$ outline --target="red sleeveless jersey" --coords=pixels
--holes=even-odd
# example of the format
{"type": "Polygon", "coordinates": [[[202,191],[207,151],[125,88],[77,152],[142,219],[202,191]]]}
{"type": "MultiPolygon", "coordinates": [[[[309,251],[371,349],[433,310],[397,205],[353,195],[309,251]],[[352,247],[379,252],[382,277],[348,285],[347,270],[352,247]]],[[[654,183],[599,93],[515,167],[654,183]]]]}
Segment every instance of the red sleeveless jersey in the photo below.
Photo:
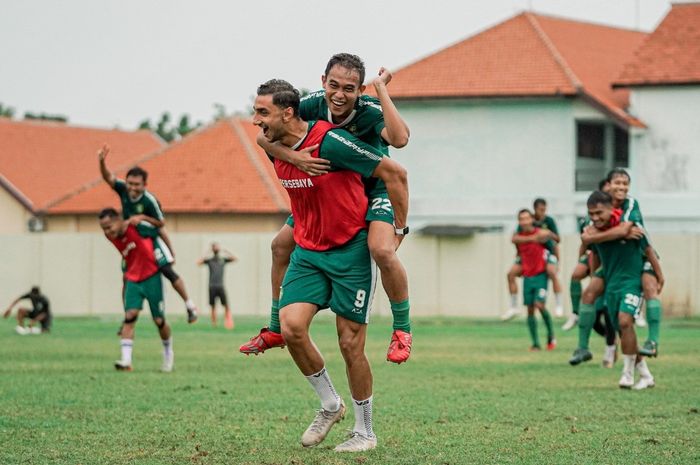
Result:
{"type": "MultiPolygon", "coordinates": [[[[529,242],[527,243],[517,244],[518,253],[521,259],[522,271],[523,276],[530,277],[543,273],[546,269],[546,262],[547,250],[543,244],[538,242],[529,242]]],[[[539,230],[539,228],[535,228],[534,230],[528,233],[524,232],[517,233],[520,235],[527,236],[536,234],[539,230]]]]}
{"type": "MultiPolygon", "coordinates": [[[[294,218],[294,239],[299,246],[307,250],[322,251],[344,245],[360,231],[367,227],[365,218],[368,206],[368,201],[360,174],[349,170],[332,171],[320,176],[312,177],[288,163],[276,159],[274,164],[277,175],[290,197],[292,213],[294,218]]],[[[318,121],[313,124],[298,150],[317,144],[321,144],[328,131],[335,127],[326,121],[318,121]]],[[[316,149],[311,155],[318,158],[320,149],[316,149]]]]}
{"type": "Polygon", "coordinates": [[[109,239],[121,254],[126,263],[126,268],[125,277],[128,281],[135,282],[139,282],[151,277],[158,272],[158,267],[155,261],[153,242],[150,238],[142,237],[134,226],[130,224],[127,228],[124,235],[115,239],[109,239]]]}

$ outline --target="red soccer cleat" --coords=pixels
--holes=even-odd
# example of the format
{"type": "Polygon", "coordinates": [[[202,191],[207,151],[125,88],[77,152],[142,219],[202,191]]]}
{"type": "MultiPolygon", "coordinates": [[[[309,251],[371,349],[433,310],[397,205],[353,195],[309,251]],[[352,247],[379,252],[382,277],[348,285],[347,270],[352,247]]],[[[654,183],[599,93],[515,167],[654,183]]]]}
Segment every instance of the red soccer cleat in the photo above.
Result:
{"type": "Polygon", "coordinates": [[[272,331],[267,328],[262,328],[259,334],[251,338],[247,343],[240,346],[239,351],[244,354],[256,354],[265,352],[265,350],[276,347],[285,348],[285,342],[281,334],[272,331]]]}
{"type": "Polygon", "coordinates": [[[407,361],[410,356],[412,345],[412,334],[410,333],[399,330],[393,330],[392,337],[387,354],[387,360],[399,364],[407,361]]]}
{"type": "Polygon", "coordinates": [[[556,339],[552,339],[548,342],[546,347],[547,351],[551,351],[555,349],[557,345],[557,343],[556,339]]]}

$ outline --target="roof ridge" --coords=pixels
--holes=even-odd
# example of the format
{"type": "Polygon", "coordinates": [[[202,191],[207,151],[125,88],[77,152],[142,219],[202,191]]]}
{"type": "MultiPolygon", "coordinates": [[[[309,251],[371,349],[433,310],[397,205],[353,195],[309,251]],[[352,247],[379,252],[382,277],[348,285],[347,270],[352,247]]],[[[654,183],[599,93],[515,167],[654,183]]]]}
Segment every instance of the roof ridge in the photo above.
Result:
{"type": "Polygon", "coordinates": [[[0,173],[0,187],[4,188],[6,191],[28,210],[33,213],[35,213],[34,206],[33,202],[19,189],[13,184],[10,180],[0,173]]]}
{"type": "Polygon", "coordinates": [[[565,75],[569,80],[573,87],[579,92],[583,92],[583,85],[581,80],[576,75],[548,36],[544,31],[538,21],[535,14],[527,12],[524,15],[537,34],[540,39],[548,49],[556,63],[561,67],[565,75]]]}
{"type": "Polygon", "coordinates": [[[260,176],[264,184],[271,195],[272,199],[277,205],[278,208],[286,211],[288,207],[282,196],[276,188],[276,185],[273,183],[268,174],[260,162],[259,156],[241,125],[239,118],[232,118],[227,120],[241,141],[245,152],[254,167],[260,176]]]}

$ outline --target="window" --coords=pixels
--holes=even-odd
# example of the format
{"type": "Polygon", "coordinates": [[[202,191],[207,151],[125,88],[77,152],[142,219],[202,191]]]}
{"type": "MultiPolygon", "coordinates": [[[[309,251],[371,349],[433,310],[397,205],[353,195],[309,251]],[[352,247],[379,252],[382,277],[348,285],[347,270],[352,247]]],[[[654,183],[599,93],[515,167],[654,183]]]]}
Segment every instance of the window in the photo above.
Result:
{"type": "Polygon", "coordinates": [[[629,136],[626,130],[619,128],[608,122],[577,121],[576,126],[576,144],[575,187],[577,191],[588,191],[596,189],[600,180],[604,178],[608,171],[615,167],[627,167],[629,163],[629,136]]]}

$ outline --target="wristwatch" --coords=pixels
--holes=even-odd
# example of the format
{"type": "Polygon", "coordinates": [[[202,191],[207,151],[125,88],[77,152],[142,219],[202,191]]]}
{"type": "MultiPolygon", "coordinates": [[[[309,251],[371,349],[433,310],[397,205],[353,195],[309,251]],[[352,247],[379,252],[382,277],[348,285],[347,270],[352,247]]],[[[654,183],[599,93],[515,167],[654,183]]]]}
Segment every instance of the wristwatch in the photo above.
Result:
{"type": "Polygon", "coordinates": [[[400,236],[407,235],[409,232],[409,228],[410,227],[406,226],[402,228],[399,228],[395,226],[394,227],[396,236],[397,235],[402,235],[400,236]]]}

